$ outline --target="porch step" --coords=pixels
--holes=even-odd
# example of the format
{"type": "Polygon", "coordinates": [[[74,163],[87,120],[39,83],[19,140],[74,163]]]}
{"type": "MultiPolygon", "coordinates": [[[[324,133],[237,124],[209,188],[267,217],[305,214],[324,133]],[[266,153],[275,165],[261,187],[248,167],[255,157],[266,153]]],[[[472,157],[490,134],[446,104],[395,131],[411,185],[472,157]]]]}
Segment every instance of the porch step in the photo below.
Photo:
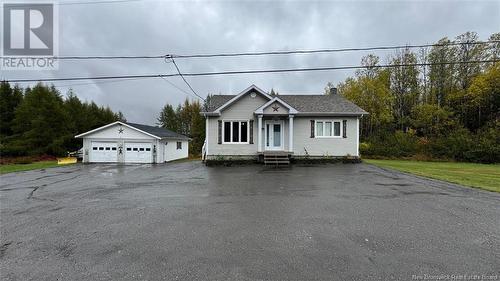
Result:
{"type": "Polygon", "coordinates": [[[277,165],[275,166],[282,165],[289,165],[290,163],[290,159],[288,153],[278,152],[268,152],[264,153],[264,164],[267,165],[277,165]]]}

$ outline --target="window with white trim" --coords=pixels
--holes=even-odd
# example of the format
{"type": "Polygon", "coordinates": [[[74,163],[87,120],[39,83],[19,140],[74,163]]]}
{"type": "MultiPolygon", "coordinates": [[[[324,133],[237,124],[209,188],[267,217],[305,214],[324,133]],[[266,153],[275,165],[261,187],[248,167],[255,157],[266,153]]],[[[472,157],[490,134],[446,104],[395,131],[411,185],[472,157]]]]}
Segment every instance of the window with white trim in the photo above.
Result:
{"type": "Polygon", "coordinates": [[[248,119],[244,121],[223,121],[223,143],[239,143],[243,144],[248,143],[249,130],[248,119]]]}
{"type": "Polygon", "coordinates": [[[329,120],[316,120],[315,129],[315,136],[318,138],[332,138],[341,137],[342,135],[341,129],[342,131],[341,121],[329,120]]]}

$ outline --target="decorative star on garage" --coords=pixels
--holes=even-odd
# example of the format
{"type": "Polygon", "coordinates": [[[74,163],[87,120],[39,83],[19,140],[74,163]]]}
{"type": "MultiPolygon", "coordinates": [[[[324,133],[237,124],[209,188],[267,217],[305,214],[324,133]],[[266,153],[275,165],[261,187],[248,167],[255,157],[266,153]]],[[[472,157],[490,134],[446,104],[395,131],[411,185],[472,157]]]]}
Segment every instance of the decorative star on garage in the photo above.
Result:
{"type": "Polygon", "coordinates": [[[118,130],[118,133],[121,134],[122,134],[124,130],[121,126],[118,130]]]}
{"type": "Polygon", "coordinates": [[[275,104],[272,108],[273,110],[273,112],[278,112],[279,106],[275,104]]]}

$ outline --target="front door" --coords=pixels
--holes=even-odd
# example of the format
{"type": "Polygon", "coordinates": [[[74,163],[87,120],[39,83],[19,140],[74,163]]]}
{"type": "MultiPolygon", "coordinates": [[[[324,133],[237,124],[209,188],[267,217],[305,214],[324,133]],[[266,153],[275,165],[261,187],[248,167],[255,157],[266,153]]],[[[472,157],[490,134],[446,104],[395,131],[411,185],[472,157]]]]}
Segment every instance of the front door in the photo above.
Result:
{"type": "Polygon", "coordinates": [[[266,150],[284,150],[283,141],[283,122],[281,121],[266,121],[265,124],[265,146],[266,150]]]}

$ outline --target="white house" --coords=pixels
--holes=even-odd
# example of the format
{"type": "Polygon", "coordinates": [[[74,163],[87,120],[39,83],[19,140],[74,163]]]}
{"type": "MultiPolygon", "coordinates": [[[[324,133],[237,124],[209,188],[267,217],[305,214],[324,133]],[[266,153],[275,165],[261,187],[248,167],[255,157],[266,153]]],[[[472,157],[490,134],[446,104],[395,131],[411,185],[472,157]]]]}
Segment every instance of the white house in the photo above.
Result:
{"type": "Polygon", "coordinates": [[[265,159],[267,155],[286,155],[288,159],[291,157],[298,158],[342,157],[346,156],[359,157],[359,119],[368,113],[356,105],[336,93],[336,88],[330,95],[278,95],[272,96],[253,85],[236,95],[216,95],[212,96],[207,107],[203,113],[206,118],[206,140],[204,148],[204,155],[206,160],[229,159],[265,159]]]}
{"type": "Polygon", "coordinates": [[[161,163],[189,157],[188,156],[188,143],[190,139],[185,136],[163,128],[139,124],[118,121],[75,136],[83,139],[83,163],[161,163]]]}

